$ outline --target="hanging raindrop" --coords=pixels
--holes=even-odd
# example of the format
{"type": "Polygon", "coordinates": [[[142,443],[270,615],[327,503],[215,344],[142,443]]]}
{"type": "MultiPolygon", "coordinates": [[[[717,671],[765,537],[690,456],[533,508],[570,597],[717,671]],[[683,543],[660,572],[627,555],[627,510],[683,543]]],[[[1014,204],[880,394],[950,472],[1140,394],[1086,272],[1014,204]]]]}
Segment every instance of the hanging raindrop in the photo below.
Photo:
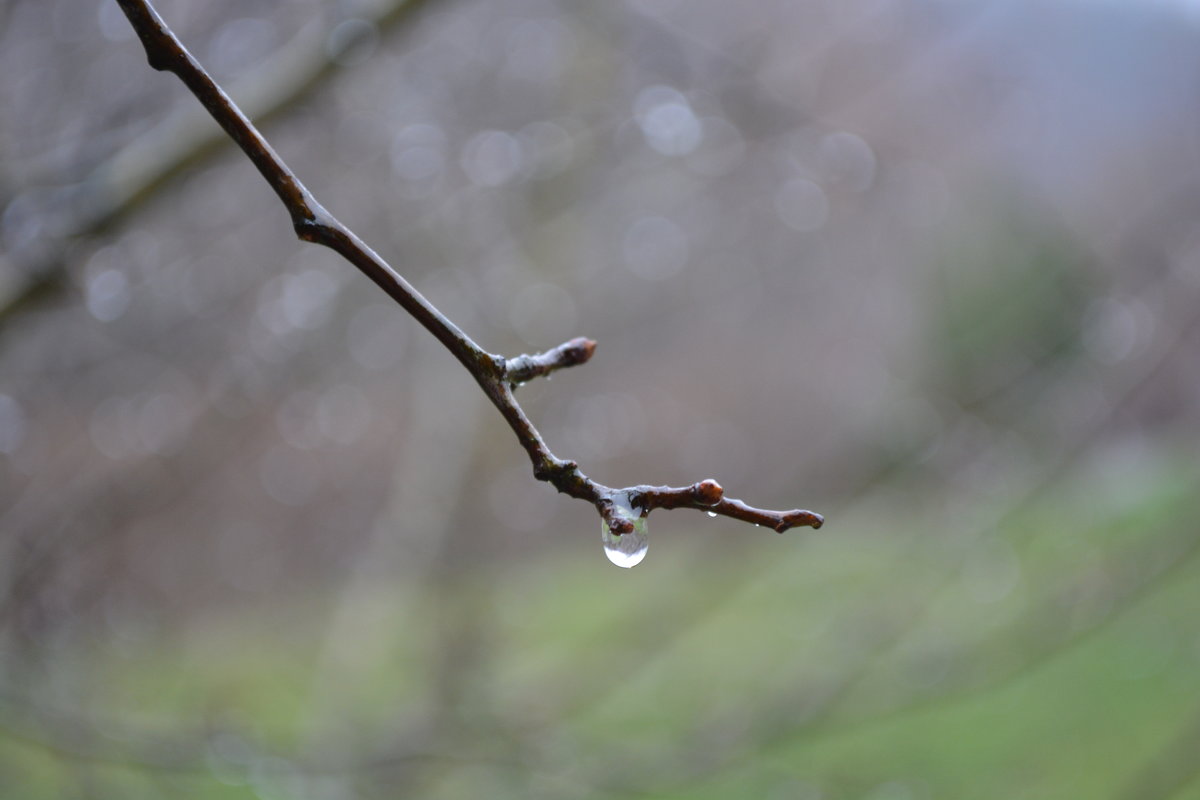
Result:
{"type": "Polygon", "coordinates": [[[717,512],[711,511],[707,511],[707,516],[711,517],[709,518],[714,518],[718,516],[717,512]]]}
{"type": "Polygon", "coordinates": [[[645,557],[648,547],[645,518],[641,515],[641,511],[633,506],[627,492],[619,492],[613,498],[613,519],[622,519],[632,524],[633,530],[622,534],[615,534],[610,528],[607,521],[601,520],[602,539],[606,556],[615,565],[625,568],[631,568],[640,563],[645,557]]]}

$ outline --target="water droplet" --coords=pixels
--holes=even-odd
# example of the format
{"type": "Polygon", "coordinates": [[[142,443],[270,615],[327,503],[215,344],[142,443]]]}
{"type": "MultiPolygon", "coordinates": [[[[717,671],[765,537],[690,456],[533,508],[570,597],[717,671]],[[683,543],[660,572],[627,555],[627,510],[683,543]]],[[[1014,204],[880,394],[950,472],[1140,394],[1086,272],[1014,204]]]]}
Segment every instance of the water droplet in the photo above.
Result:
{"type": "Polygon", "coordinates": [[[708,517],[714,518],[718,516],[717,512],[711,511],[706,511],[708,517]]]}
{"type": "Polygon", "coordinates": [[[648,548],[648,540],[646,530],[646,520],[630,501],[628,493],[622,492],[616,494],[613,499],[614,519],[624,519],[633,525],[633,531],[618,535],[612,531],[606,521],[601,522],[603,543],[606,556],[615,565],[625,568],[632,568],[643,561],[648,548]]]}
{"type": "Polygon", "coordinates": [[[631,568],[639,564],[644,558],[648,549],[648,540],[644,532],[644,523],[641,523],[642,530],[636,529],[632,532],[618,536],[612,533],[605,524],[603,534],[605,554],[612,563],[622,568],[631,568]]]}

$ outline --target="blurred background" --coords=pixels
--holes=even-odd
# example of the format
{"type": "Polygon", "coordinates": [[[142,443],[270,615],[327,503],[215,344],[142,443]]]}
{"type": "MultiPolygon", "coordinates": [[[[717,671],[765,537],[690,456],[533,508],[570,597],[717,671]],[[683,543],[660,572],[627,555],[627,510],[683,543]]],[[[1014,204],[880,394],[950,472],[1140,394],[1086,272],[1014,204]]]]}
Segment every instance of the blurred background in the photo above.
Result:
{"type": "Polygon", "coordinates": [[[754,2],[475,0],[162,0],[159,10],[321,200],[485,348],[515,356],[586,334],[600,343],[592,363],[522,388],[522,400],[554,450],[610,486],[718,479],[730,495],[767,508],[809,507],[828,516],[825,529],[782,535],[686,510],[653,514],[646,562],[624,571],[604,559],[596,511],[535,481],[514,437],[455,360],[364,277],[326,250],[297,242],[276,197],[174,77],[154,72],[112,0],[0,1],[0,796],[27,798],[870,798],[1200,798],[1200,468],[1200,4],[1151,1],[758,0],[754,2]]]}

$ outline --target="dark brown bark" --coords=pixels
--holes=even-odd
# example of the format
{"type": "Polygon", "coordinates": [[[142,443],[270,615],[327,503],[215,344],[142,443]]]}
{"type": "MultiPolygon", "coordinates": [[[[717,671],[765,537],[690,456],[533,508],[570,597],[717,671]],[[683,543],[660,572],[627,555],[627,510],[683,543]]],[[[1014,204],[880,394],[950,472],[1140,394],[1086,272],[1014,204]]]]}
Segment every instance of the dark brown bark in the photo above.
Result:
{"type": "Polygon", "coordinates": [[[753,508],[738,500],[728,499],[718,482],[708,479],[687,487],[637,486],[615,489],[588,478],[574,462],[554,456],[515,398],[515,387],[528,380],[589,361],[596,343],[586,338],[576,338],[543,353],[507,359],[484,350],[439,311],[385,261],[324,208],[316,200],[241,111],[188,52],[147,0],[117,0],[144,46],[151,67],[176,74],[255,165],[287,209],[298,238],[332,248],[365,274],[423,325],[463,364],[507,421],[531,459],[535,477],[553,484],[561,493],[593,503],[613,533],[622,534],[632,529],[632,523],[613,511],[617,496],[627,500],[643,517],[656,508],[697,508],[782,532],[795,526],[821,527],[822,516],[806,510],[774,511],[753,508]]]}

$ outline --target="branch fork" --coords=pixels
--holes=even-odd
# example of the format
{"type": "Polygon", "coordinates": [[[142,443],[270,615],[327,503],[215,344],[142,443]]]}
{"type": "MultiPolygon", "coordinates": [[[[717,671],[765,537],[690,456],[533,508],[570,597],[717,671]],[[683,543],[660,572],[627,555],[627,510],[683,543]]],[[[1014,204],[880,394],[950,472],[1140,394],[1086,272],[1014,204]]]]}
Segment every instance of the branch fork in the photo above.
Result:
{"type": "Polygon", "coordinates": [[[574,462],[555,456],[516,400],[515,389],[536,377],[547,377],[559,370],[587,363],[595,352],[596,342],[578,337],[542,353],[505,358],[484,350],[439,311],[384,260],[318,203],[243,113],[190,54],[147,0],[117,0],[143,45],[150,65],[156,70],[174,72],[246,154],[284,204],[299,239],[326,246],[343,256],[402,306],[459,360],[502,414],[531,459],[535,478],[551,483],[560,493],[593,503],[611,533],[621,536],[635,529],[623,506],[627,506],[643,518],[656,509],[692,508],[767,527],[781,533],[793,527],[821,528],[823,517],[807,510],[774,511],[758,509],[726,496],[720,484],[710,478],[682,488],[642,485],[616,489],[589,479],[574,462]]]}

